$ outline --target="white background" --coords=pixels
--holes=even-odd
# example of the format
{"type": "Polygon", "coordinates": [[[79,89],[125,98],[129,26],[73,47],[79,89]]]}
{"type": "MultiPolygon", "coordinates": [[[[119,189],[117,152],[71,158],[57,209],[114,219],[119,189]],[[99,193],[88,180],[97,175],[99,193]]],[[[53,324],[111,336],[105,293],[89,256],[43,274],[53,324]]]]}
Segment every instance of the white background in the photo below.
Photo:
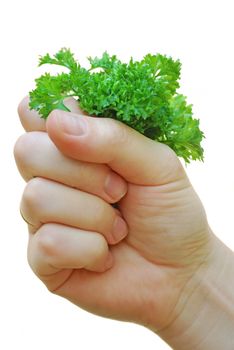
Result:
{"type": "Polygon", "coordinates": [[[189,175],[206,208],[210,223],[214,231],[230,248],[234,248],[233,211],[234,180],[233,159],[233,126],[234,54],[233,45],[234,27],[232,1],[167,0],[159,1],[142,0],[94,1],[48,1],[9,0],[0,4],[0,30],[1,40],[0,67],[1,113],[0,162],[0,207],[1,211],[0,242],[0,324],[0,348],[5,350],[22,349],[27,350],[68,349],[113,350],[130,348],[139,349],[170,349],[156,335],[139,326],[104,319],[91,315],[60,298],[49,294],[45,288],[29,269],[26,258],[27,230],[18,213],[19,202],[24,185],[17,172],[12,153],[13,145],[16,139],[23,131],[17,117],[17,103],[33,86],[33,79],[42,72],[36,67],[38,56],[47,52],[54,53],[63,46],[70,47],[83,63],[88,55],[100,55],[104,51],[119,55],[123,59],[127,59],[131,56],[138,58],[149,52],[167,54],[182,61],[182,92],[188,96],[188,101],[194,105],[194,114],[201,119],[201,126],[207,136],[203,145],[205,149],[205,163],[195,163],[187,168],[189,175]]]}

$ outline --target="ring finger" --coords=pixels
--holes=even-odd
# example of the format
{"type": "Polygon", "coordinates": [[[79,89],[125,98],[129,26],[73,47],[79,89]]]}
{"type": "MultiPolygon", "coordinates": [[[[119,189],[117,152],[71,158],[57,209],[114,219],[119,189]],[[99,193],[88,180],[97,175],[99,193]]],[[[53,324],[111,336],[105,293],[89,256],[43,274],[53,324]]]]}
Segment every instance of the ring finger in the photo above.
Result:
{"type": "Polygon", "coordinates": [[[112,206],[97,196],[48,180],[41,178],[36,178],[29,181],[25,189],[21,203],[21,211],[24,218],[29,223],[30,231],[35,232],[45,223],[57,223],[85,230],[101,233],[106,239],[109,244],[116,244],[126,236],[127,232],[127,226],[124,220],[112,206]]]}

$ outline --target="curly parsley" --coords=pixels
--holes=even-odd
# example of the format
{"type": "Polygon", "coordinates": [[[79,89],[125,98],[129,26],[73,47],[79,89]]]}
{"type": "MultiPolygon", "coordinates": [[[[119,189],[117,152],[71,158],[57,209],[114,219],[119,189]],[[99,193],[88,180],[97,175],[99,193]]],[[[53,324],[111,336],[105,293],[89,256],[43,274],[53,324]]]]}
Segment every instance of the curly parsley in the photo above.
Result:
{"type": "Polygon", "coordinates": [[[101,58],[88,58],[90,65],[90,69],[86,69],[80,66],[69,49],[63,48],[52,57],[48,54],[39,58],[39,66],[46,64],[53,64],[68,68],[68,72],[53,76],[47,73],[36,79],[36,88],[30,92],[30,108],[38,111],[42,118],[46,118],[53,109],[69,110],[64,104],[64,99],[72,96],[76,98],[81,109],[93,116],[108,117],[113,118],[125,123],[151,139],[167,144],[181,157],[188,163],[192,160],[203,160],[203,149],[200,144],[205,134],[199,129],[199,120],[192,117],[192,106],[187,104],[185,96],[178,93],[181,65],[180,61],[160,54],[153,55],[148,54],[140,61],[131,60],[127,63],[123,63],[115,56],[110,56],[106,51],[101,58]]]}

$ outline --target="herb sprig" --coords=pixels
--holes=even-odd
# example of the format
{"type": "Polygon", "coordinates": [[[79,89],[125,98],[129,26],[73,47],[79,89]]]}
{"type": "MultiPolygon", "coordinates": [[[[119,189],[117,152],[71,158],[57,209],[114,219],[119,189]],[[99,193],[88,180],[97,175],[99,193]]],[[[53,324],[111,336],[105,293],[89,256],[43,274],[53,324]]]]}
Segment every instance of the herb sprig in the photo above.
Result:
{"type": "Polygon", "coordinates": [[[50,64],[66,67],[69,71],[52,76],[49,72],[36,79],[36,88],[30,92],[30,108],[38,111],[42,118],[47,118],[50,112],[55,109],[69,111],[63,101],[68,97],[74,97],[82,110],[93,116],[108,117],[113,118],[125,123],[151,139],[164,143],[171,147],[179,157],[183,157],[187,164],[192,160],[203,160],[203,149],[200,144],[205,134],[199,129],[199,120],[193,118],[192,105],[188,105],[185,96],[178,93],[181,65],[180,61],[160,54],[153,55],[148,54],[140,61],[131,60],[127,63],[123,63],[115,56],[111,56],[106,52],[99,58],[88,58],[90,65],[89,69],[84,68],[77,62],[69,49],[63,48],[52,57],[48,54],[39,58],[39,65],[50,64]]]}

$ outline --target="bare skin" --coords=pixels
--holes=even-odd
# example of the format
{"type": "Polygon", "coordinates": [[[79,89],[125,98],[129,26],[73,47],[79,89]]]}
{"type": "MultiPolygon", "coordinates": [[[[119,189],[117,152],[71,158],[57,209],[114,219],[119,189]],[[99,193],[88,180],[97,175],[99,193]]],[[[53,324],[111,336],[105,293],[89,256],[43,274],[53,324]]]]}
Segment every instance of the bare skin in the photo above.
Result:
{"type": "MultiPolygon", "coordinates": [[[[93,313],[110,318],[138,323],[155,331],[175,349],[220,349],[223,334],[212,343],[209,336],[211,329],[220,328],[219,322],[225,323],[227,333],[234,325],[234,297],[231,289],[224,292],[229,300],[227,307],[211,294],[214,289],[220,290],[224,279],[231,275],[234,265],[232,252],[218,240],[209,227],[204,209],[180,162],[172,150],[166,146],[148,139],[124,125],[113,120],[84,116],[73,100],[66,101],[73,113],[53,111],[46,122],[28,108],[28,99],[24,99],[19,106],[19,116],[26,133],[20,137],[15,146],[15,157],[20,173],[27,182],[21,204],[21,214],[29,224],[29,234],[28,257],[30,266],[50,291],[93,313]],[[207,323],[211,314],[210,309],[221,316],[211,328],[207,323]],[[212,303],[207,303],[207,295],[211,295],[212,303]],[[118,203],[118,210],[113,207],[113,203],[118,203]],[[204,302],[208,310],[204,314],[204,302]],[[198,320],[201,325],[196,327],[198,320]],[[228,309],[228,316],[224,321],[228,309]]],[[[222,349],[233,349],[234,339],[230,339],[230,345],[222,349]]]]}

